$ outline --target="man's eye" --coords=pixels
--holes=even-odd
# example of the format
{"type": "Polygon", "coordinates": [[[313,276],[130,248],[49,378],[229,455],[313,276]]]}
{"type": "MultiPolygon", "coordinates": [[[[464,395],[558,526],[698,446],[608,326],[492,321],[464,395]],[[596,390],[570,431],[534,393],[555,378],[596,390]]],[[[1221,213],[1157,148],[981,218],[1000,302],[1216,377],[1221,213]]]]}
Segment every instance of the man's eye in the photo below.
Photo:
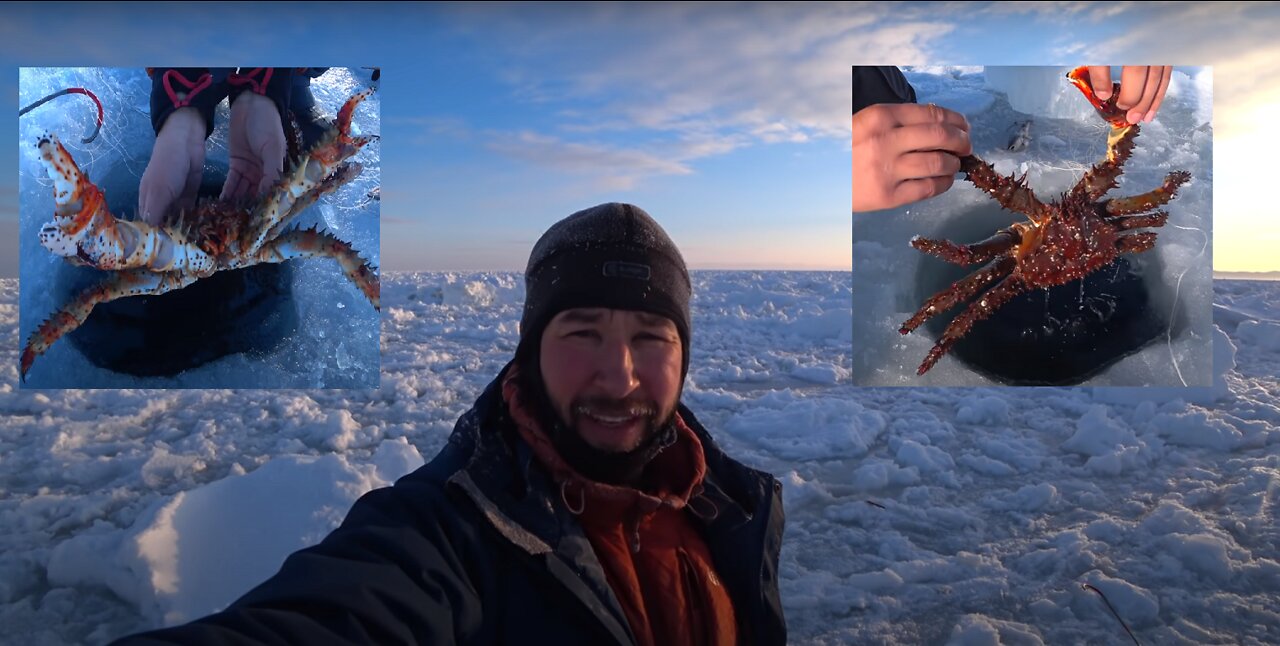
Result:
{"type": "Polygon", "coordinates": [[[666,336],[654,333],[641,333],[636,336],[636,339],[643,341],[653,341],[664,342],[669,340],[666,336]]]}
{"type": "Polygon", "coordinates": [[[582,330],[574,330],[567,333],[566,337],[590,339],[594,339],[599,338],[599,334],[594,330],[584,329],[582,330]]]}

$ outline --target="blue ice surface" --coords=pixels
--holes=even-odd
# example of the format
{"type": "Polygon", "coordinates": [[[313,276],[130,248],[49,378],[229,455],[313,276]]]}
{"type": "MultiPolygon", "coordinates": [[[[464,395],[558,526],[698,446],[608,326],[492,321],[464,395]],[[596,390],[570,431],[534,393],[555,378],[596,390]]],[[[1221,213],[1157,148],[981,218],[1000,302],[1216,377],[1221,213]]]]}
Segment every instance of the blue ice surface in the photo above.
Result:
{"type": "MultiPolygon", "coordinates": [[[[140,378],[99,368],[84,358],[64,336],[34,362],[24,388],[377,388],[380,369],[380,315],[331,259],[289,260],[294,265],[292,295],[299,310],[298,330],[267,355],[231,354],[172,377],[140,378]]],[[[92,131],[97,114],[90,99],[80,95],[63,96],[32,111],[19,119],[20,289],[20,343],[25,344],[34,329],[63,305],[53,297],[54,279],[62,262],[38,244],[38,229],[53,218],[52,184],[39,161],[35,143],[42,132],[56,133],[91,181],[110,172],[127,172],[140,179],[155,139],[149,117],[150,80],[141,68],[22,68],[19,74],[19,100],[23,106],[66,87],[84,87],[98,95],[104,110],[104,123],[97,140],[83,145],[80,140],[92,131]]],[[[380,185],[380,142],[373,142],[355,158],[365,167],[357,179],[322,199],[295,220],[302,227],[318,226],[351,243],[372,266],[379,267],[379,202],[368,195],[380,185]]],[[[332,119],[347,97],[370,85],[369,71],[358,68],[333,68],[311,82],[317,105],[332,119]]],[[[226,164],[229,112],[225,100],[216,111],[215,128],[206,145],[206,164],[226,164]]],[[[376,135],[380,130],[380,98],[376,92],[356,108],[353,132],[376,135]]]]}

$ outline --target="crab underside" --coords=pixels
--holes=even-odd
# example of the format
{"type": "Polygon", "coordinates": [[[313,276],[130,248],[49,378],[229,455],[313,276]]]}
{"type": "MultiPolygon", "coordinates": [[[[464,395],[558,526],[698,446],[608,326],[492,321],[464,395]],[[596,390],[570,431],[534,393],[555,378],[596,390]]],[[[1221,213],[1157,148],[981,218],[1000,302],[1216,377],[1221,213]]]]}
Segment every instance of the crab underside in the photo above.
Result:
{"type": "Polygon", "coordinates": [[[256,200],[203,202],[191,211],[169,215],[161,226],[153,227],[144,222],[117,219],[108,211],[103,193],[82,172],[56,136],[45,133],[36,144],[47,173],[54,184],[55,218],[41,228],[41,245],[70,262],[113,272],[107,280],[85,290],[46,320],[31,334],[21,354],[20,376],[23,380],[37,357],[59,339],[81,325],[97,305],[130,296],[157,295],[180,289],[218,272],[306,257],[330,257],[338,262],[344,275],[359,288],[377,310],[380,306],[380,286],[377,270],[369,265],[352,246],[324,230],[291,228],[291,222],[320,198],[358,177],[363,169],[359,163],[346,161],[378,137],[350,135],[354,109],[373,92],[367,89],[346,100],[333,124],[313,147],[294,162],[268,194],[256,200]]]}

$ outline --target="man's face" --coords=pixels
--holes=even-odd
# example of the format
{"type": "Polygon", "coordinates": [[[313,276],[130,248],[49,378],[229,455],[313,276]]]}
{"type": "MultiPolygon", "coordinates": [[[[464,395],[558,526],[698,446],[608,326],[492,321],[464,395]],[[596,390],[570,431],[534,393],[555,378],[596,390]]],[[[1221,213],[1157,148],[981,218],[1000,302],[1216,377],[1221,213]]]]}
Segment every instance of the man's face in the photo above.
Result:
{"type": "Polygon", "coordinates": [[[665,317],[634,311],[597,308],[577,308],[561,312],[550,321],[542,336],[540,351],[542,376],[551,402],[560,418],[591,447],[605,452],[627,452],[635,449],[674,413],[680,389],[682,360],[682,344],[675,324],[665,317]]]}

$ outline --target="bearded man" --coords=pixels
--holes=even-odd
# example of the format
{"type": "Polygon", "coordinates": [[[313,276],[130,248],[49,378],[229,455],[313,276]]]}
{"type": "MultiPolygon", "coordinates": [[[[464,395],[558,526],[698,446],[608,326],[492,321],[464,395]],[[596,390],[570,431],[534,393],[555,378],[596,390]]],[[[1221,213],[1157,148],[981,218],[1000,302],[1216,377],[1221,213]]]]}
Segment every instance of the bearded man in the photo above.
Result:
{"type": "Polygon", "coordinates": [[[680,399],[689,364],[691,282],[681,254],[661,227],[641,208],[612,202],[576,213],[552,226],[534,246],[526,271],[526,297],[516,355],[458,422],[445,448],[428,464],[388,488],[373,491],[358,500],[341,526],[320,544],[291,555],[278,574],[215,616],[145,637],[188,643],[251,641],[330,643],[785,644],[786,630],[778,592],[778,559],[784,519],[779,481],[728,458],[680,399]]]}

